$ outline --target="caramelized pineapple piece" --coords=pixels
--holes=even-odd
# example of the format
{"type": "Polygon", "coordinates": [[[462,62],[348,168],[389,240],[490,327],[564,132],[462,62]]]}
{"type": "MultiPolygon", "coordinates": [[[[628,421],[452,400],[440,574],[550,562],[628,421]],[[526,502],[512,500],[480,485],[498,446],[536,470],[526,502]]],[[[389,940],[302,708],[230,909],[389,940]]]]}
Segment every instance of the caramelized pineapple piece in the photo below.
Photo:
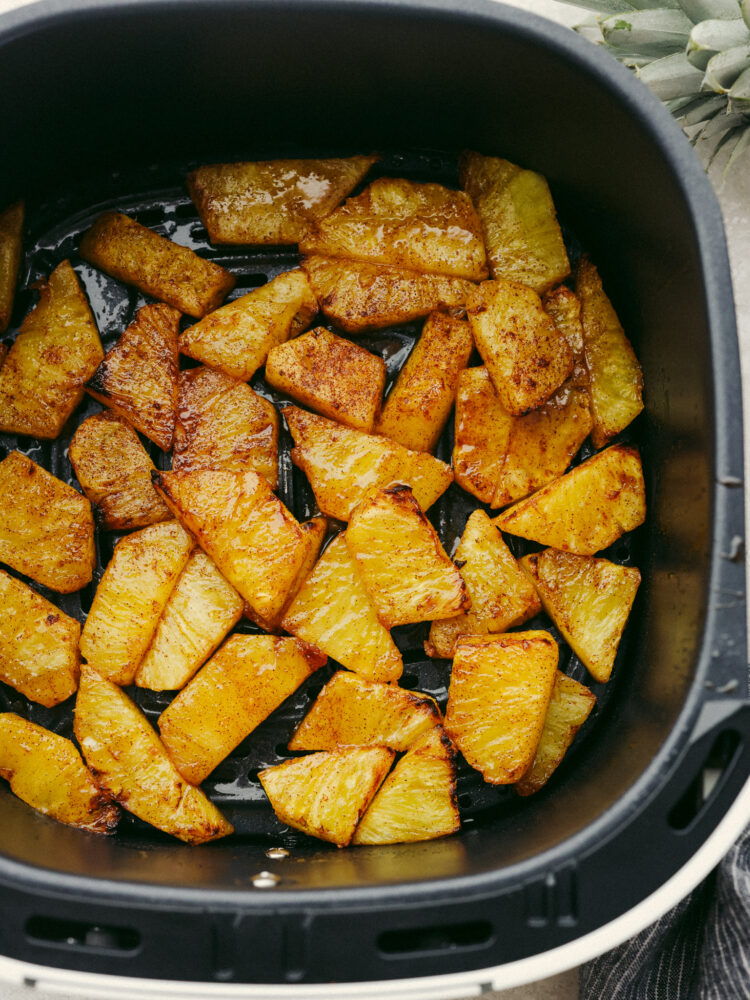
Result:
{"type": "Polygon", "coordinates": [[[468,196],[463,192],[451,190],[435,183],[420,184],[403,179],[378,178],[356,197],[350,198],[325,219],[314,222],[300,242],[300,252],[396,266],[429,273],[444,274],[472,280],[482,280],[488,273],[480,222],[468,196]]]}
{"type": "Polygon", "coordinates": [[[510,279],[531,287],[540,294],[557,284],[569,274],[570,266],[547,182],[542,175],[519,167],[506,160],[466,151],[459,160],[460,182],[474,202],[481,221],[492,277],[510,279]]]}
{"type": "Polygon", "coordinates": [[[51,707],[64,701],[74,693],[78,685],[80,661],[78,646],[80,631],[79,623],[20,581],[0,570],[0,675],[0,680],[19,691],[32,701],[51,707]]]}
{"type": "Polygon", "coordinates": [[[604,684],[610,678],[619,645],[641,578],[639,569],[615,564],[606,559],[576,555],[547,548],[543,552],[523,557],[522,565],[534,583],[545,610],[576,654],[597,681],[604,684]]]}
{"type": "Polygon", "coordinates": [[[0,431],[56,439],[84,395],[84,383],[94,374],[104,354],[94,318],[74,270],[68,261],[63,261],[52,273],[47,282],[39,283],[40,300],[23,321],[20,331],[0,369],[0,431]]]}
{"type": "Polygon", "coordinates": [[[587,391],[568,381],[542,406],[523,416],[511,416],[503,407],[495,391],[486,368],[476,368],[462,373],[457,396],[453,460],[456,481],[465,489],[487,504],[497,508],[528,495],[564,473],[590,431],[592,424],[587,391]]]}
{"type": "Polygon", "coordinates": [[[394,442],[344,426],[291,406],[286,406],[282,410],[295,443],[291,456],[294,463],[304,471],[309,481],[320,509],[328,516],[346,521],[355,507],[371,490],[397,483],[409,483],[421,508],[427,510],[449,486],[453,477],[449,466],[430,455],[409,450],[394,442]]]}
{"type": "Polygon", "coordinates": [[[304,258],[301,265],[307,275],[322,312],[341,329],[351,334],[396,325],[426,316],[436,309],[462,307],[474,285],[469,280],[442,275],[426,274],[397,267],[318,256],[304,258]]]}
{"type": "Polygon", "coordinates": [[[285,630],[319,649],[349,669],[372,681],[387,683],[399,679],[403,670],[402,657],[388,631],[380,623],[343,536],[339,535],[327,548],[289,606],[281,622],[285,630]]]}
{"type": "Polygon", "coordinates": [[[109,351],[86,387],[92,396],[129,422],[164,451],[168,451],[172,446],[177,410],[179,364],[177,346],[180,316],[179,311],[160,303],[141,308],[132,324],[126,329],[115,346],[109,351]]]}
{"type": "Polygon", "coordinates": [[[176,516],[193,535],[221,572],[261,619],[273,622],[279,618],[308,553],[308,543],[299,523],[275,495],[264,478],[251,470],[244,473],[222,470],[200,470],[191,472],[166,472],[153,474],[153,482],[176,516]]]}
{"type": "Polygon", "coordinates": [[[427,695],[402,689],[395,685],[372,682],[354,674],[341,671],[336,673],[321,691],[311,709],[298,726],[289,744],[289,750],[328,750],[340,745],[383,745],[397,751],[405,751],[423,734],[441,723],[441,714],[434,700],[427,695]]]}
{"type": "Polygon", "coordinates": [[[611,544],[624,533],[638,527],[645,520],[645,489],[640,456],[636,449],[622,445],[615,445],[595,455],[568,473],[511,507],[493,521],[502,530],[558,549],[583,555],[593,555],[611,544]]]}
{"type": "Polygon", "coordinates": [[[131,684],[140,663],[151,641],[163,611],[194,545],[193,540],[176,521],[149,526],[120,540],[98,586],[81,635],[80,648],[85,660],[106,679],[122,685],[131,684]]]}
{"type": "Polygon", "coordinates": [[[345,533],[346,543],[358,567],[379,619],[386,628],[404,624],[448,618],[469,608],[471,603],[465,584],[456,567],[446,554],[435,530],[423,513],[408,486],[397,485],[373,494],[354,509],[345,533]]]}
{"type": "Polygon", "coordinates": [[[459,375],[466,366],[473,348],[473,339],[468,323],[441,313],[433,313],[426,322],[421,335],[402,369],[375,425],[375,433],[381,434],[415,451],[431,452],[435,447],[455,401],[459,375]]]}
{"type": "Polygon", "coordinates": [[[379,156],[355,156],[347,158],[278,160],[231,163],[202,166],[187,176],[187,187],[212,242],[222,244],[296,244],[304,234],[311,221],[326,216],[356,187],[379,156]]]}
{"type": "Polygon", "coordinates": [[[522,416],[512,418],[508,445],[491,503],[492,507],[501,507],[526,496],[559,477],[565,472],[591,430],[592,422],[588,392],[567,382],[540,408],[522,416]]]}
{"type": "Polygon", "coordinates": [[[417,740],[385,780],[359,823],[352,844],[390,844],[428,840],[456,832],[461,827],[457,803],[455,767],[456,752],[442,727],[435,727],[417,740]]]}
{"type": "Polygon", "coordinates": [[[456,644],[445,723],[446,730],[466,759],[490,784],[510,784],[520,779],[531,766],[539,743],[552,693],[558,662],[558,647],[551,635],[543,630],[487,636],[462,637],[456,644]]]}
{"type": "Polygon", "coordinates": [[[226,581],[209,558],[201,551],[197,550],[192,553],[167,601],[149,647],[139,665],[134,681],[137,686],[157,691],[182,689],[217,648],[242,615],[244,603],[237,591],[226,581]]]}
{"type": "Polygon", "coordinates": [[[520,796],[530,796],[544,786],[559,765],[578,731],[588,717],[596,701],[595,697],[589,689],[575,680],[558,671],[556,675],[552,697],[537,750],[531,767],[514,787],[520,796]]]}
{"type": "Polygon", "coordinates": [[[62,823],[96,833],[111,833],[116,828],[120,813],[118,807],[102,791],[84,764],[78,751],[71,741],[13,713],[2,713],[0,717],[0,776],[8,780],[12,791],[34,809],[62,823]]]}
{"type": "Polygon", "coordinates": [[[393,752],[383,747],[340,747],[330,751],[313,754],[304,758],[288,761],[260,772],[259,778],[274,811],[281,822],[312,836],[346,847],[352,840],[358,823],[387,774],[395,756],[393,752]]]}
{"type": "Polygon", "coordinates": [[[256,393],[247,385],[206,367],[200,367],[181,372],[179,380],[178,413],[174,439],[173,470],[224,469],[240,472],[251,469],[264,476],[274,490],[278,482],[278,444],[279,420],[274,405],[256,393]]]}
{"type": "Polygon", "coordinates": [[[456,401],[453,465],[456,482],[465,490],[487,504],[492,504],[509,445],[511,428],[515,419],[502,407],[486,367],[476,367],[460,372],[456,401]]]}
{"type": "Polygon", "coordinates": [[[124,808],[151,825],[188,843],[198,844],[232,834],[233,828],[201,790],[189,784],[181,777],[147,718],[119,687],[102,677],[92,668],[84,666],[75,709],[75,734],[85,759],[102,788],[124,808]]]}
{"type": "Polygon", "coordinates": [[[8,327],[11,318],[22,253],[22,238],[25,209],[23,201],[18,201],[0,213],[0,335],[4,334],[8,327]]]}
{"type": "Polygon", "coordinates": [[[471,608],[463,614],[446,620],[433,622],[425,648],[429,656],[451,657],[457,640],[463,635],[503,632],[528,620],[541,610],[539,598],[487,514],[479,509],[471,513],[454,556],[471,598],[471,608]]]}
{"type": "Polygon", "coordinates": [[[478,350],[484,361],[503,407],[512,415],[520,415],[541,405],[556,391],[573,369],[573,355],[566,339],[558,330],[553,320],[544,310],[538,295],[532,289],[513,281],[495,280],[483,283],[474,289],[467,302],[467,314],[478,350]]]}
{"type": "Polygon", "coordinates": [[[296,576],[287,594],[282,610],[271,619],[263,617],[253,610],[249,605],[245,604],[244,611],[245,616],[254,621],[268,632],[275,633],[280,632],[282,620],[297,594],[315,566],[328,526],[327,518],[318,516],[299,525],[303,535],[304,557],[296,576]]]}
{"type": "Polygon", "coordinates": [[[368,432],[372,430],[376,414],[381,404],[386,375],[386,366],[381,358],[358,346],[319,327],[287,343],[273,348],[267,358],[265,372],[267,382],[276,389],[329,418],[345,425],[368,432]]]}
{"type": "Polygon", "coordinates": [[[154,466],[134,430],[110,410],[88,417],[78,428],[69,446],[69,458],[83,490],[90,501],[97,521],[107,529],[127,531],[171,519],[171,513],[152,486],[151,475],[154,466]]]}
{"type": "Polygon", "coordinates": [[[223,268],[200,257],[196,253],[161,236],[121,213],[107,212],[100,216],[84,235],[79,251],[82,258],[113,277],[136,287],[146,294],[164,302],[183,313],[200,318],[218,307],[235,284],[235,277],[223,268]]]}
{"type": "Polygon", "coordinates": [[[272,348],[294,337],[307,328],[318,310],[318,305],[303,271],[296,269],[281,274],[268,283],[234,300],[183,332],[179,341],[179,348],[181,352],[240,381],[247,381],[265,363],[267,355],[272,348]]]}
{"type": "Polygon", "coordinates": [[[94,526],[90,503],[75,490],[17,451],[12,451],[0,464],[0,496],[7,498],[0,511],[0,560],[44,586],[61,593],[71,593],[84,587],[92,578],[95,563],[94,526]]]}
{"type": "Polygon", "coordinates": [[[291,695],[315,670],[326,662],[326,657],[295,639],[256,635],[233,635],[177,696],[159,718],[159,726],[163,742],[178,770],[187,780],[196,785],[203,781],[228,754],[291,695]]]}
{"type": "Polygon", "coordinates": [[[596,448],[600,448],[630,423],[643,409],[642,394],[643,382],[641,369],[631,345],[604,290],[596,267],[584,256],[579,263],[576,275],[576,291],[581,301],[585,357],[589,372],[591,401],[594,420],[592,440],[596,448]]]}
{"type": "Polygon", "coordinates": [[[589,378],[584,355],[580,300],[569,288],[561,286],[544,296],[543,305],[570,346],[573,356],[573,370],[567,381],[538,409],[513,420],[505,459],[491,505],[498,508],[528,495],[564,473],[593,426],[589,394],[589,378]]]}
{"type": "Polygon", "coordinates": [[[589,376],[585,358],[581,302],[577,295],[566,286],[562,285],[545,294],[542,301],[544,309],[552,318],[557,328],[567,341],[573,354],[574,362],[573,370],[567,384],[583,390],[589,390],[589,376]]]}

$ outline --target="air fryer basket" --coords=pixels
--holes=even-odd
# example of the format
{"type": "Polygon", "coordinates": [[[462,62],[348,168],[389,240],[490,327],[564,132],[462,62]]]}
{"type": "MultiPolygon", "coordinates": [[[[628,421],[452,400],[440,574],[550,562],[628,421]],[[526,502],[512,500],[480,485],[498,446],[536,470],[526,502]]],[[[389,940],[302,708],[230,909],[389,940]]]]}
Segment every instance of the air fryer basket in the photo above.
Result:
{"type": "MultiPolygon", "coordinates": [[[[129,820],[115,839],[98,838],[45,821],[0,787],[0,953],[39,964],[135,976],[228,982],[316,982],[394,978],[484,967],[545,951],[600,926],[646,897],[686,861],[714,827],[747,777],[748,712],[745,643],[742,458],[739,371],[728,268],[718,208],[699,166],[665,111],[622,70],[570,33],[495,4],[320,2],[197,2],[69,3],[41,4],[0,20],[0,93],[17,95],[0,106],[0,205],[25,194],[29,210],[25,284],[45,275],[68,255],[83,278],[108,348],[143,300],[82,264],[76,253],[80,233],[103,206],[115,206],[236,271],[242,292],[296,263],[295,250],[211,248],[181,183],[189,166],[216,160],[385,151],[378,172],[455,184],[455,152],[470,147],[535,167],[548,177],[574,253],[581,243],[595,260],[644,367],[648,409],[632,431],[645,459],[649,512],[648,524],[613,554],[640,567],[644,580],[612,684],[597,687],[598,713],[548,788],[528,801],[482,784],[467,767],[460,776],[461,835],[434,843],[339,850],[285,832],[264,805],[253,771],[271,762],[327,673],[318,673],[212,777],[206,787],[239,831],[229,840],[191,850],[129,820]],[[718,764],[722,775],[706,802],[699,788],[705,763],[718,764]]],[[[444,697],[449,664],[425,660],[420,629],[403,629],[406,684],[444,697]]],[[[73,482],[65,449],[73,429],[97,404],[88,403],[57,443],[2,439],[73,482]]],[[[363,338],[396,371],[418,326],[363,338]]],[[[453,487],[433,513],[447,543],[460,533],[468,510],[453,487]]],[[[310,513],[310,487],[284,457],[280,493],[300,517],[310,513]]],[[[69,713],[39,711],[33,718],[68,734],[69,713]]],[[[92,589],[56,602],[79,617],[91,601],[92,589]]],[[[141,694],[152,716],[162,707],[161,695],[141,694]]],[[[104,535],[98,566],[106,565],[114,538],[104,535]]],[[[14,322],[28,309],[33,297],[19,295],[14,322]]],[[[0,707],[14,707],[11,689],[1,689],[0,707]]],[[[579,663],[564,668],[585,679],[579,663]]]]}

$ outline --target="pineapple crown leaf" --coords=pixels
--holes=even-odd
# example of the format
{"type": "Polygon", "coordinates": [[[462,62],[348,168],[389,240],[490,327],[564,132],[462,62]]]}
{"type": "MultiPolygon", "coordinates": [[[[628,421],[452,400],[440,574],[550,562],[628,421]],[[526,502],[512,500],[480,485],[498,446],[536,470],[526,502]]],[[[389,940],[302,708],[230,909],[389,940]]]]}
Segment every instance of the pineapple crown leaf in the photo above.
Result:
{"type": "Polygon", "coordinates": [[[598,44],[635,73],[665,104],[681,125],[708,168],[722,150],[727,157],[725,171],[730,169],[750,148],[750,0],[587,0],[563,0],[594,13],[574,29],[581,35],[598,44]]]}

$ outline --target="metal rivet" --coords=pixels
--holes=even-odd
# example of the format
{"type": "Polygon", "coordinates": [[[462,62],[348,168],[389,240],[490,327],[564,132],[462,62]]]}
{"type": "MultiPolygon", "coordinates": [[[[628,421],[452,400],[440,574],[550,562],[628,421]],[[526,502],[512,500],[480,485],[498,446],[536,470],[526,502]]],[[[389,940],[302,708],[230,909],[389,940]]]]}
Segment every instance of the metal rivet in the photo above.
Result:
{"type": "Polygon", "coordinates": [[[252,881],[253,886],[257,888],[272,888],[276,886],[280,880],[279,876],[267,871],[263,871],[253,876],[252,881]]]}
{"type": "Polygon", "coordinates": [[[739,682],[735,677],[716,689],[717,693],[722,695],[731,693],[737,690],[739,686],[739,682]]]}
{"type": "Polygon", "coordinates": [[[289,857],[289,851],[282,847],[272,847],[265,851],[265,856],[270,859],[276,860],[277,859],[283,859],[289,857]]]}

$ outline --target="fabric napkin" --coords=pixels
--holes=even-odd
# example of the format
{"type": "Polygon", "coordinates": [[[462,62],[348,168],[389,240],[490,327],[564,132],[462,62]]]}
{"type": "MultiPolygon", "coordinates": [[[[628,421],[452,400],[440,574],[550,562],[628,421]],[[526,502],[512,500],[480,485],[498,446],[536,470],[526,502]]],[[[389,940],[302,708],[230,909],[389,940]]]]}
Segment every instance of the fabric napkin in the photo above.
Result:
{"type": "Polygon", "coordinates": [[[731,1000],[748,1000],[750,996],[750,831],[749,827],[718,867],[685,899],[651,926],[620,946],[580,968],[580,1000],[731,1000]]]}

